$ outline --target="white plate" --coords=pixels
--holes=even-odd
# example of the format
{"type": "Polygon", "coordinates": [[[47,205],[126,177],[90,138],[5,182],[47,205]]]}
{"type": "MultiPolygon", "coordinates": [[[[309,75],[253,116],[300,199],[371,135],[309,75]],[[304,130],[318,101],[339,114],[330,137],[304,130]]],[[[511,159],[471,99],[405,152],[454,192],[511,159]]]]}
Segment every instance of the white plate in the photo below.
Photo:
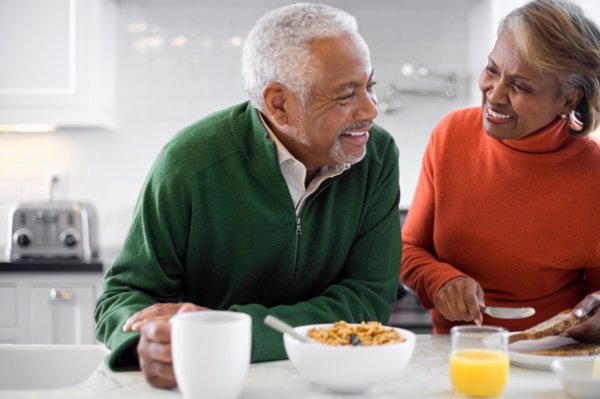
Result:
{"type": "Polygon", "coordinates": [[[509,356],[512,364],[518,366],[537,369],[550,370],[550,366],[555,359],[566,358],[562,356],[555,356],[533,355],[528,352],[532,351],[550,349],[578,342],[570,337],[552,336],[547,337],[536,340],[527,340],[519,341],[509,345],[509,356]]]}

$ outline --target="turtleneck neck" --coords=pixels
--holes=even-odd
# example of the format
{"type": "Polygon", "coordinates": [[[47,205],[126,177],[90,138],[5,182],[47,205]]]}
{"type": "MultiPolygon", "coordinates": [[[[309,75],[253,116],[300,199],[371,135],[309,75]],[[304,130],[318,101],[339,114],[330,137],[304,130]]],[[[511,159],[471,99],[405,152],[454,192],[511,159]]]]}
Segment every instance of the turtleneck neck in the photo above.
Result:
{"type": "Polygon", "coordinates": [[[511,139],[499,140],[506,146],[514,150],[526,153],[537,154],[551,153],[564,147],[575,138],[568,133],[567,119],[558,118],[556,120],[540,130],[525,137],[517,139],[511,139]]]}

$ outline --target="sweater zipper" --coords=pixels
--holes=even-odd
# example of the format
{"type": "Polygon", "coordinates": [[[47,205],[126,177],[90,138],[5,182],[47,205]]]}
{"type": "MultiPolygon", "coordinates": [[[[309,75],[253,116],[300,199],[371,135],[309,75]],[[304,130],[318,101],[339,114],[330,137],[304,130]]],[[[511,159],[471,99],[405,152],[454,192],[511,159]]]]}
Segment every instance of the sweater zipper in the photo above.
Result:
{"type": "MultiPolygon", "coordinates": [[[[300,241],[302,229],[301,228],[301,219],[299,215],[296,218],[295,243],[295,248],[293,261],[291,275],[292,278],[295,277],[295,273],[296,269],[299,250],[300,241]]],[[[334,178],[326,180],[312,196],[307,199],[300,213],[311,203],[313,202],[314,198],[318,196],[322,191],[334,181],[344,174],[343,172],[342,175],[335,176],[334,178]]]]}
{"type": "Polygon", "coordinates": [[[301,218],[297,216],[296,221],[295,242],[295,246],[294,257],[293,261],[291,277],[293,278],[295,275],[297,260],[299,248],[299,244],[301,233],[301,218]]]}

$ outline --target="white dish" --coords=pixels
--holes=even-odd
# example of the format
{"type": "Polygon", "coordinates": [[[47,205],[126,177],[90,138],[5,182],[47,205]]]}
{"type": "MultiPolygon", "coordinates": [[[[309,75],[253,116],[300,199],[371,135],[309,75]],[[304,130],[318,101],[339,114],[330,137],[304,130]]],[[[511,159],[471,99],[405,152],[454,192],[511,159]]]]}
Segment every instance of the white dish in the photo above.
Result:
{"type": "MultiPolygon", "coordinates": [[[[532,351],[550,349],[578,342],[573,339],[568,337],[555,336],[551,336],[535,340],[527,340],[519,341],[509,345],[509,356],[512,364],[518,366],[536,369],[549,370],[554,360],[567,358],[566,356],[554,356],[534,355],[529,353],[532,351]]],[[[569,356],[569,358],[585,358],[589,356],[583,356],[573,357],[569,356]]]]}
{"type": "MultiPolygon", "coordinates": [[[[317,343],[301,342],[288,334],[284,334],[284,343],[286,352],[290,360],[306,379],[311,382],[333,392],[358,394],[369,390],[379,384],[399,377],[411,358],[414,351],[416,340],[415,334],[407,330],[395,328],[396,332],[405,340],[404,342],[375,346],[334,346],[317,343]]],[[[321,328],[331,328],[331,324],[296,326],[295,331],[305,337],[309,329],[314,327],[321,328]]]]}
{"type": "Polygon", "coordinates": [[[600,365],[600,356],[587,356],[589,357],[568,358],[564,358],[553,361],[551,368],[559,378],[565,390],[574,398],[600,398],[600,378],[595,378],[593,371],[596,360],[600,365]]]}
{"type": "Polygon", "coordinates": [[[40,390],[64,388],[81,384],[89,378],[108,353],[107,349],[101,345],[36,345],[0,344],[0,390],[40,390]]]}

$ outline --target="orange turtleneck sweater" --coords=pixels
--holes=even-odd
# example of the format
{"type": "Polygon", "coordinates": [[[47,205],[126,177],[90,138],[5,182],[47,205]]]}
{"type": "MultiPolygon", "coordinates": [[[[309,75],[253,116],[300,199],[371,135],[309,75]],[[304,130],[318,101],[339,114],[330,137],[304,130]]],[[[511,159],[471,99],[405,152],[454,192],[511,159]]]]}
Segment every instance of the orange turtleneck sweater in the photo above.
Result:
{"type": "MultiPolygon", "coordinates": [[[[503,320],[484,317],[484,324],[504,326],[510,330],[522,330],[576,304],[587,292],[600,290],[600,145],[589,138],[575,138],[567,134],[565,120],[559,119],[540,131],[520,140],[498,140],[487,135],[483,129],[481,108],[470,108],[450,113],[434,130],[424,156],[418,185],[402,232],[403,248],[401,280],[415,291],[424,306],[433,309],[433,298],[440,288],[452,278],[466,275],[476,280],[482,286],[486,305],[507,306],[533,306],[537,312],[534,317],[518,320],[503,320]]],[[[446,333],[454,323],[443,318],[440,313],[431,309],[435,333],[446,333]]]]}

